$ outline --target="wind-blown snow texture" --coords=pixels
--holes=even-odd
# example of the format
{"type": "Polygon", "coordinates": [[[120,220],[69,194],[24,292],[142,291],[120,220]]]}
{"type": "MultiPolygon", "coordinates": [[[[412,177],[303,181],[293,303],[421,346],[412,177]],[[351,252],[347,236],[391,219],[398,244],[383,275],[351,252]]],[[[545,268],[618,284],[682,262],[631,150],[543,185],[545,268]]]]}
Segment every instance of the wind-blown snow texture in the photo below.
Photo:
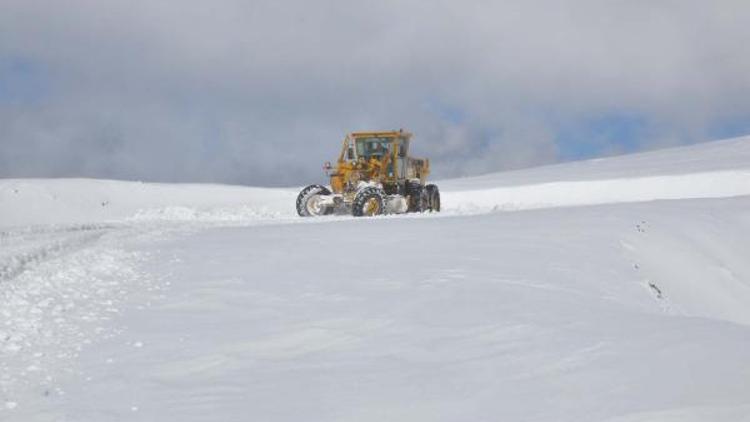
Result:
{"type": "Polygon", "coordinates": [[[445,421],[487,420],[552,421],[750,421],[750,149],[750,137],[691,147],[442,182],[444,213],[361,219],[342,217],[300,219],[293,214],[295,191],[203,185],[164,185],[92,180],[1,180],[0,189],[0,420],[112,421],[116,420],[445,421]]]}

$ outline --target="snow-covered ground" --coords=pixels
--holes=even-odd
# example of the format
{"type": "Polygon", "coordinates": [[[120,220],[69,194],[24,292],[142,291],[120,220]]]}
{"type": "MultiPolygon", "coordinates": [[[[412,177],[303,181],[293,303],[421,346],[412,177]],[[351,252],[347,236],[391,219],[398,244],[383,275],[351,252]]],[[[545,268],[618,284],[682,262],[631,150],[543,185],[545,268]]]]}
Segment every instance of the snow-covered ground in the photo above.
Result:
{"type": "Polygon", "coordinates": [[[750,137],[690,147],[441,182],[444,213],[360,219],[346,217],[296,218],[293,208],[297,189],[268,189],[205,185],[165,185],[95,180],[0,180],[0,421],[218,420],[423,421],[750,421],[750,197],[750,137]]]}

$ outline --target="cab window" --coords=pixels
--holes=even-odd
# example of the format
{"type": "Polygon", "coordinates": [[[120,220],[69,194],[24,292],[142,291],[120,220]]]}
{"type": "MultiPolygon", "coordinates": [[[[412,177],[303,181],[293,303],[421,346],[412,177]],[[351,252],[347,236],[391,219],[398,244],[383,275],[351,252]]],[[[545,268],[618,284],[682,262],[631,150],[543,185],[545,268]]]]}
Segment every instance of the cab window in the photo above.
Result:
{"type": "Polygon", "coordinates": [[[360,138],[356,139],[356,152],[358,157],[363,157],[366,161],[374,157],[381,160],[387,153],[389,148],[389,144],[392,143],[393,139],[384,137],[368,137],[366,138],[360,138]]]}

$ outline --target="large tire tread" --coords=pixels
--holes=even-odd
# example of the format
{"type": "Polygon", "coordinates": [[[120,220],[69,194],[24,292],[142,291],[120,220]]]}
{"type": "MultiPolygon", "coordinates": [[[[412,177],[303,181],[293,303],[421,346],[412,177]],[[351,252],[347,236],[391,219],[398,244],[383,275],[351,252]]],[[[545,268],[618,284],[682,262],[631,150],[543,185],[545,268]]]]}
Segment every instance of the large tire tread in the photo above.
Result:
{"type": "Polygon", "coordinates": [[[408,212],[422,212],[424,208],[424,189],[419,182],[415,182],[409,181],[406,185],[406,193],[409,197],[408,212]]]}
{"type": "MultiPolygon", "coordinates": [[[[329,189],[321,185],[314,184],[306,187],[299,192],[296,202],[296,209],[299,216],[304,217],[308,217],[313,216],[308,212],[307,205],[307,200],[314,195],[330,195],[331,193],[329,189]]],[[[334,210],[329,209],[324,212],[324,214],[329,214],[334,210]]]]}
{"type": "Polygon", "coordinates": [[[366,212],[365,207],[368,201],[375,197],[379,203],[379,211],[376,215],[384,214],[385,210],[385,205],[384,194],[381,189],[374,187],[367,187],[357,193],[352,205],[352,216],[358,217],[365,216],[366,212]]]}
{"type": "Polygon", "coordinates": [[[437,186],[433,184],[429,184],[425,186],[425,190],[427,199],[427,205],[424,209],[431,212],[440,212],[441,205],[440,200],[440,195],[439,190],[437,186]]]}

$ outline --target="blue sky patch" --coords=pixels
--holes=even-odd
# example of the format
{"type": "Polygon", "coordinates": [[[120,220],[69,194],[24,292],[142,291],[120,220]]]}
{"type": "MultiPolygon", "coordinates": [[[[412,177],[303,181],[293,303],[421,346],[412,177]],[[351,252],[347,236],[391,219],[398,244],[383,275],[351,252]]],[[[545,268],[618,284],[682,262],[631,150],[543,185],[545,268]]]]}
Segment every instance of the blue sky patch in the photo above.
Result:
{"type": "Polygon", "coordinates": [[[17,57],[0,57],[0,104],[13,105],[23,105],[36,104],[43,100],[49,95],[50,89],[50,83],[48,73],[44,67],[38,62],[28,59],[17,57]]]}
{"type": "Polygon", "coordinates": [[[586,159],[614,152],[628,153],[637,151],[648,134],[649,122],[645,116],[635,113],[613,113],[582,120],[577,123],[563,128],[558,131],[556,142],[561,152],[561,159],[566,161],[571,160],[586,159]]]}

